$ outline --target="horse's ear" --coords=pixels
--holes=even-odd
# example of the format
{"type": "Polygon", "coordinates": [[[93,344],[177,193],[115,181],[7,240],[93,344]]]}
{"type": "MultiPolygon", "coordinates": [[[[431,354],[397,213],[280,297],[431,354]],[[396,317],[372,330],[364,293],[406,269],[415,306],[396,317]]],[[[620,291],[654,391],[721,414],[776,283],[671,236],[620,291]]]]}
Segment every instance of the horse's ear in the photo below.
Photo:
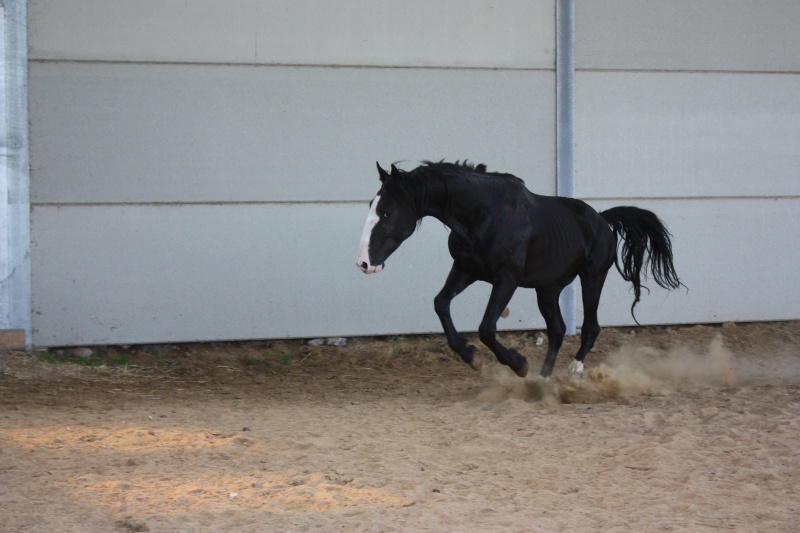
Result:
{"type": "Polygon", "coordinates": [[[381,182],[385,182],[388,177],[389,179],[390,175],[390,174],[385,171],[380,165],[377,161],[376,164],[381,182]]]}
{"type": "Polygon", "coordinates": [[[394,164],[391,164],[391,175],[397,175],[398,171],[398,170],[394,164]]]}

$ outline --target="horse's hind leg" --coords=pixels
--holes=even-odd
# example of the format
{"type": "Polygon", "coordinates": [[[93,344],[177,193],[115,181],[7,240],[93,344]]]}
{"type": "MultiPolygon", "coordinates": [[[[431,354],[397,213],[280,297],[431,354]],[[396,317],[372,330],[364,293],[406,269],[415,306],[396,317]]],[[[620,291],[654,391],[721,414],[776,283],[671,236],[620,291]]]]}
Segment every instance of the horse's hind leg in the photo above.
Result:
{"type": "Polygon", "coordinates": [[[450,304],[453,299],[475,281],[474,277],[462,270],[454,264],[449,274],[444,286],[434,299],[434,307],[442,325],[448,344],[462,359],[466,363],[475,370],[480,369],[480,361],[473,358],[476,351],[475,346],[467,344],[463,336],[459,335],[452,321],[450,310],[450,304]]]}
{"type": "Polygon", "coordinates": [[[583,361],[593,346],[601,330],[598,319],[597,311],[601,294],[607,275],[607,270],[593,277],[581,276],[582,297],[584,310],[584,319],[581,331],[581,345],[573,361],[570,365],[569,370],[570,374],[581,374],[584,368],[583,361]]]}
{"type": "Polygon", "coordinates": [[[566,326],[563,319],[558,300],[562,287],[543,287],[536,289],[538,306],[547,326],[548,348],[542,368],[540,373],[542,377],[549,378],[552,373],[558,353],[562,344],[566,330],[566,326]]]}

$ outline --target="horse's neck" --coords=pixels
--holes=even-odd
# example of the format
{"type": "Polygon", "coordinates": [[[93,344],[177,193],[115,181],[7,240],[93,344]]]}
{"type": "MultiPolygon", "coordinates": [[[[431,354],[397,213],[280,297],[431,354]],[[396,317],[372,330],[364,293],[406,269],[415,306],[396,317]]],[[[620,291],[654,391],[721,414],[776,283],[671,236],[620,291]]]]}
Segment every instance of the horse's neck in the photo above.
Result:
{"type": "Polygon", "coordinates": [[[466,180],[444,177],[432,184],[429,191],[429,202],[424,215],[436,218],[451,229],[454,233],[471,243],[474,239],[472,234],[477,222],[476,218],[484,211],[481,200],[466,180]]]}

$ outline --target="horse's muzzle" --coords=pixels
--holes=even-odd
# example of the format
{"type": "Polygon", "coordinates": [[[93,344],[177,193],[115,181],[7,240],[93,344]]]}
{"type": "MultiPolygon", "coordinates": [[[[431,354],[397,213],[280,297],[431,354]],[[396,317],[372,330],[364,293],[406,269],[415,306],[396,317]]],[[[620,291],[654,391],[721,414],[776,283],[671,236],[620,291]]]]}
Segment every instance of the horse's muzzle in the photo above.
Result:
{"type": "Polygon", "coordinates": [[[373,266],[374,265],[369,265],[366,261],[358,262],[357,260],[356,265],[366,274],[371,274],[380,272],[384,267],[386,265],[382,264],[373,266]]]}

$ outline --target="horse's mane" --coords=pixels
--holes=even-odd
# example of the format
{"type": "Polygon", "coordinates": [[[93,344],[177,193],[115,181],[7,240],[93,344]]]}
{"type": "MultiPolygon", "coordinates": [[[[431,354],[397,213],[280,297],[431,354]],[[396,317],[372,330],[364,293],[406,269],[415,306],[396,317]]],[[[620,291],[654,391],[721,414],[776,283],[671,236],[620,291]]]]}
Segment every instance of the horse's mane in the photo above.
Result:
{"type": "Polygon", "coordinates": [[[462,161],[458,160],[454,163],[443,161],[433,162],[425,160],[419,167],[406,171],[393,167],[391,186],[398,193],[414,206],[418,213],[423,213],[429,201],[429,183],[434,180],[465,179],[471,176],[479,176],[491,179],[510,179],[516,183],[524,184],[523,180],[510,174],[488,172],[485,164],[474,164],[466,160],[462,161]]]}
{"type": "Polygon", "coordinates": [[[459,159],[454,163],[445,162],[443,159],[437,162],[423,161],[421,166],[432,171],[450,171],[458,173],[471,172],[469,173],[487,174],[487,168],[485,164],[474,164],[465,159],[462,163],[459,159]]]}
{"type": "Polygon", "coordinates": [[[436,162],[425,160],[422,164],[414,169],[407,171],[396,169],[399,174],[415,178],[427,178],[439,176],[459,178],[479,174],[487,177],[504,178],[510,178],[521,183],[525,183],[521,179],[510,174],[492,172],[488,172],[485,164],[476,164],[472,163],[467,160],[462,161],[458,160],[454,163],[447,162],[443,160],[436,162]]]}

